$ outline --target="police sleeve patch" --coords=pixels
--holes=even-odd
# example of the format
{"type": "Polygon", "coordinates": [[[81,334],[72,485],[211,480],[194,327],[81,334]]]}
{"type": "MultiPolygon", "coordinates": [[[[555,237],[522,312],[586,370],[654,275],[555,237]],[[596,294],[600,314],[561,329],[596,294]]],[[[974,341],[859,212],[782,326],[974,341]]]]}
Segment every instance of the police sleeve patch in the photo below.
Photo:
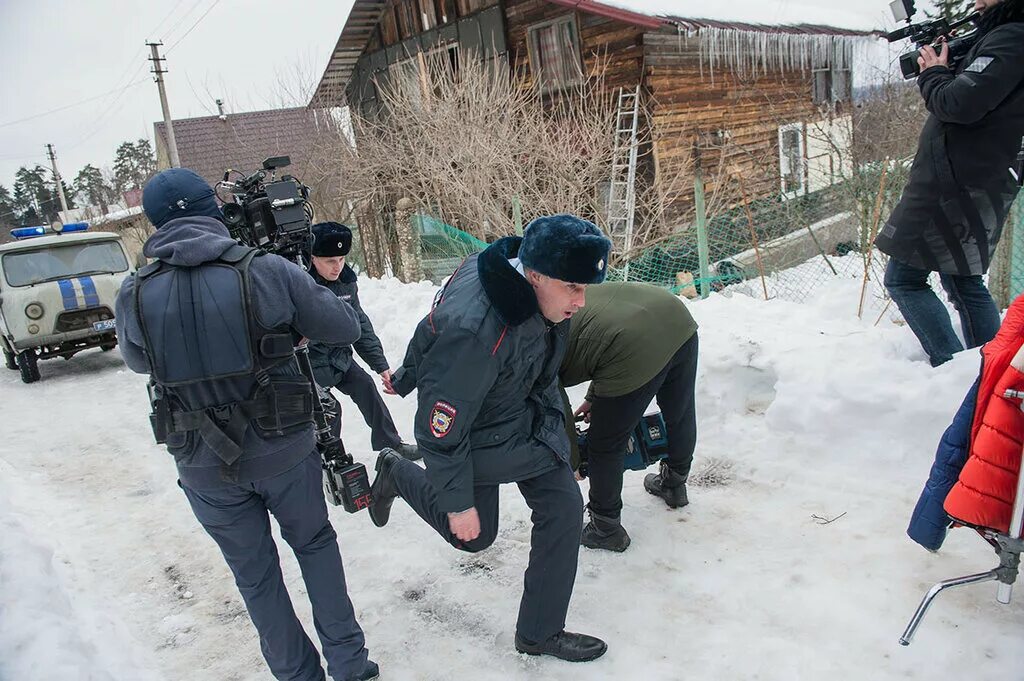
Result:
{"type": "Polygon", "coordinates": [[[442,401],[437,401],[433,407],[430,418],[430,429],[435,438],[443,438],[449,433],[454,423],[457,412],[455,408],[449,403],[442,401]]]}
{"type": "Polygon", "coordinates": [[[963,71],[974,73],[981,73],[994,61],[994,57],[983,56],[979,56],[963,71]]]}

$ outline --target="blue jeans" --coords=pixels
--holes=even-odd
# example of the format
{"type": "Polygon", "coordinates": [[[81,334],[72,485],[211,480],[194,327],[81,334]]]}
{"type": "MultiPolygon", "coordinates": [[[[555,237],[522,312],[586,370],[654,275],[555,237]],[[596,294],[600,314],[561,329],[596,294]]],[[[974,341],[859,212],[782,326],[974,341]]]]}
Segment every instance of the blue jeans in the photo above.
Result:
{"type": "Polygon", "coordinates": [[[282,576],[277,549],[271,534],[269,515],[273,514],[280,525],[281,535],[295,553],[312,607],[314,623],[331,676],[338,681],[356,678],[371,665],[347,590],[336,534],[329,521],[322,486],[322,472],[319,455],[314,451],[306,460],[286,472],[265,480],[211,490],[197,490],[181,485],[196,517],[221,550],[260,637],[261,650],[274,677],[291,681],[323,681],[324,676],[317,650],[305,633],[295,613],[282,576]]]}
{"type": "MultiPolygon", "coordinates": [[[[953,354],[964,349],[952,326],[947,310],[928,283],[929,271],[907,265],[891,257],[884,275],[884,285],[928,355],[933,366],[937,366],[951,359],[953,354]]],[[[941,273],[940,277],[941,285],[959,314],[966,347],[973,348],[984,344],[994,337],[1000,326],[999,311],[981,276],[962,276],[941,273]]]]}

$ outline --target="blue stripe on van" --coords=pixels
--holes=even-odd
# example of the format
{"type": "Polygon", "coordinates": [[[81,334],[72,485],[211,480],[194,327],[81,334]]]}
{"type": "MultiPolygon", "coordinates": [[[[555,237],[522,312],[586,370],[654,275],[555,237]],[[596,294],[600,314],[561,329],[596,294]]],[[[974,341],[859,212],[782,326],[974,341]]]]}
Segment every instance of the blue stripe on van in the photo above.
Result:
{"type": "Polygon", "coordinates": [[[68,279],[64,279],[57,282],[61,292],[64,310],[75,310],[79,308],[76,292],[72,281],[68,279]]]}
{"type": "Polygon", "coordinates": [[[88,276],[77,279],[81,287],[84,295],[86,307],[95,307],[101,305],[96,287],[91,277],[88,276]]]}

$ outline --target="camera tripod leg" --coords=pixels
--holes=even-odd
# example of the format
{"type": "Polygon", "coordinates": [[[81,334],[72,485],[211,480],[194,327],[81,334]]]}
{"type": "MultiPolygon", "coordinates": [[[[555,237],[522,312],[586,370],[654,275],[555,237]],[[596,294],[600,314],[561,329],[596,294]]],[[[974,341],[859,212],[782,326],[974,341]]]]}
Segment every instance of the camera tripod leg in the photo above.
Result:
{"type": "Polygon", "coordinates": [[[950,588],[998,580],[996,569],[988,572],[947,580],[937,583],[926,594],[910,621],[899,641],[902,646],[909,646],[916,631],[935,598],[943,591],[950,588]]]}

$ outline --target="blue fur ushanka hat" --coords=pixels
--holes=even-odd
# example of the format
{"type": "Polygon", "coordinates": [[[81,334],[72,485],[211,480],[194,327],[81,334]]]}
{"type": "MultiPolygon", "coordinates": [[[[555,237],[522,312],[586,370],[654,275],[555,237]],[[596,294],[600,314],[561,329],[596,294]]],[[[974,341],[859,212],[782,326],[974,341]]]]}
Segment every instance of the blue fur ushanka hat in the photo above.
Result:
{"type": "Polygon", "coordinates": [[[525,267],[558,280],[582,284],[598,284],[605,280],[611,243],[593,223],[570,214],[558,214],[536,218],[526,226],[518,256],[525,267]]]}

